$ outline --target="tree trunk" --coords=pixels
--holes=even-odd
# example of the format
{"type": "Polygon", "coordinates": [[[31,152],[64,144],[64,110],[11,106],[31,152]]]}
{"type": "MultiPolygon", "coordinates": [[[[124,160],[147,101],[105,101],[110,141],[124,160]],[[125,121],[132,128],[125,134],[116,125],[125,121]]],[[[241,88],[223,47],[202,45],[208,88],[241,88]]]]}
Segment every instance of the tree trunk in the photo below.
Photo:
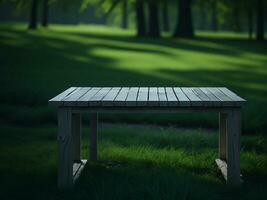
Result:
{"type": "Polygon", "coordinates": [[[29,29],[36,29],[37,27],[37,14],[38,4],[38,0],[32,0],[31,5],[31,9],[29,23],[29,29]]]}
{"type": "Polygon", "coordinates": [[[240,4],[239,0],[234,0],[233,5],[234,3],[233,8],[233,18],[234,22],[233,20],[234,24],[233,24],[234,26],[234,30],[235,32],[239,32],[241,31],[240,16],[240,4]]]}
{"type": "Polygon", "coordinates": [[[199,9],[200,21],[199,27],[201,30],[205,30],[207,28],[206,25],[207,20],[206,13],[207,12],[206,9],[205,4],[202,2],[201,2],[199,7],[200,11],[199,9]]]}
{"type": "Polygon", "coordinates": [[[253,38],[253,11],[251,6],[249,6],[248,9],[248,35],[250,40],[254,39],[253,38]]]}
{"type": "Polygon", "coordinates": [[[212,1],[211,6],[212,17],[212,21],[211,26],[212,24],[212,30],[214,31],[218,31],[218,26],[217,11],[217,1],[213,0],[215,1],[212,1]]]}
{"type": "Polygon", "coordinates": [[[148,24],[149,26],[148,35],[151,37],[160,37],[160,33],[159,18],[159,12],[158,1],[156,0],[151,0],[148,2],[149,16],[149,20],[148,24]]]}
{"type": "Polygon", "coordinates": [[[263,1],[261,0],[257,0],[257,26],[256,39],[259,40],[264,40],[264,8],[263,1]]]}
{"type": "Polygon", "coordinates": [[[177,23],[173,37],[193,37],[194,35],[192,20],[191,7],[192,3],[191,0],[178,0],[177,5],[177,9],[178,13],[177,17],[177,23]]]}
{"type": "Polygon", "coordinates": [[[136,0],[135,8],[136,10],[136,17],[137,31],[137,35],[138,37],[142,37],[146,36],[146,29],[145,20],[144,5],[144,1],[142,0],[136,0]]]}
{"type": "Polygon", "coordinates": [[[128,27],[128,0],[123,0],[122,5],[122,22],[121,26],[123,29],[127,29],[128,27]]]}
{"type": "Polygon", "coordinates": [[[47,27],[48,25],[48,19],[49,5],[49,0],[43,0],[43,5],[42,20],[42,26],[47,27]]]}
{"type": "Polygon", "coordinates": [[[170,31],[169,22],[169,18],[168,5],[168,1],[166,0],[164,0],[162,5],[163,7],[162,6],[163,11],[162,9],[163,24],[163,31],[167,32],[170,31]]]}

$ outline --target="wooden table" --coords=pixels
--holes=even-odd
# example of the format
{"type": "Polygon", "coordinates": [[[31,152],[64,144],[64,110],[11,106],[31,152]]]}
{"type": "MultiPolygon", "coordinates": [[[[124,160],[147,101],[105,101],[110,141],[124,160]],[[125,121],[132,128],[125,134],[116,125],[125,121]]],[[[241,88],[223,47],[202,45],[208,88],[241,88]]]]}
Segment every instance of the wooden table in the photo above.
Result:
{"type": "Polygon", "coordinates": [[[179,87],[71,87],[55,97],[49,100],[49,104],[58,107],[58,125],[59,159],[58,186],[61,188],[71,187],[73,183],[78,177],[87,160],[81,160],[80,155],[81,112],[91,113],[90,150],[90,161],[97,161],[97,137],[98,113],[107,112],[124,112],[128,113],[143,112],[159,113],[198,112],[219,112],[219,158],[215,160],[228,184],[240,184],[240,146],[241,124],[241,108],[245,100],[226,88],[220,87],[207,88],[203,87],[199,88],[179,87]]]}

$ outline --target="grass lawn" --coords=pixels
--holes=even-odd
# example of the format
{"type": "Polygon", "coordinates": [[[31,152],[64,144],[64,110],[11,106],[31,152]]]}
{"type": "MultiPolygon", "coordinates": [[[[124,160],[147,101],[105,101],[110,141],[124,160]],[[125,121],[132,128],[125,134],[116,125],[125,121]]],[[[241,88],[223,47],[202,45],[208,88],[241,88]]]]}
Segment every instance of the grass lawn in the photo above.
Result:
{"type": "MultiPolygon", "coordinates": [[[[4,124],[9,123],[20,125],[39,125],[55,123],[55,111],[47,106],[47,100],[63,90],[71,86],[225,86],[239,94],[248,101],[244,109],[243,131],[247,133],[265,133],[267,126],[267,108],[265,104],[267,100],[267,53],[266,42],[262,43],[246,40],[245,34],[199,32],[195,40],[163,38],[158,40],[152,39],[136,39],[132,31],[123,31],[119,29],[98,26],[74,25],[51,25],[47,30],[43,29],[36,31],[26,31],[26,24],[7,23],[0,26],[0,123],[4,124]]],[[[114,116],[104,115],[100,120],[165,124],[171,123],[180,126],[190,126],[217,127],[217,115],[211,114],[201,114],[157,115],[118,115],[114,116]]]]}
{"type": "MultiPolygon", "coordinates": [[[[1,126],[0,131],[0,199],[43,199],[47,200],[52,199],[112,199],[116,200],[133,199],[165,199],[250,199],[267,199],[266,189],[267,185],[267,138],[262,136],[246,136],[242,137],[241,160],[241,167],[244,183],[241,188],[233,188],[227,187],[214,161],[217,156],[218,135],[213,130],[193,129],[175,129],[171,127],[165,128],[142,126],[132,126],[120,124],[113,125],[105,124],[100,126],[99,143],[99,162],[87,165],[74,189],[62,192],[57,190],[56,182],[57,174],[57,160],[58,156],[56,138],[56,126],[27,127],[1,126]]],[[[88,158],[88,127],[84,127],[82,137],[82,152],[83,158],[88,158]]]]}

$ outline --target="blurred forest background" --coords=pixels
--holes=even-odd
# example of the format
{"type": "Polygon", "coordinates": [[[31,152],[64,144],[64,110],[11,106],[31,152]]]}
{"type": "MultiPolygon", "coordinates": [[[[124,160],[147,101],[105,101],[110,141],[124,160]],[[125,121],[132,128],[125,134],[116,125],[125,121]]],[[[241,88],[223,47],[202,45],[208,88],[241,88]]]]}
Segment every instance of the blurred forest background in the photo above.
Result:
{"type": "Polygon", "coordinates": [[[124,29],[136,27],[138,36],[142,36],[159,37],[162,31],[171,32],[173,36],[179,36],[192,37],[195,30],[229,31],[240,32],[247,32],[249,39],[252,39],[254,34],[256,39],[261,40],[264,38],[264,27],[266,27],[266,0],[78,0],[74,1],[68,0],[1,0],[0,17],[0,21],[20,21],[22,22],[29,21],[29,29],[36,29],[38,21],[45,28],[49,23],[66,24],[77,24],[81,23],[88,24],[99,24],[120,27],[124,29]]]}

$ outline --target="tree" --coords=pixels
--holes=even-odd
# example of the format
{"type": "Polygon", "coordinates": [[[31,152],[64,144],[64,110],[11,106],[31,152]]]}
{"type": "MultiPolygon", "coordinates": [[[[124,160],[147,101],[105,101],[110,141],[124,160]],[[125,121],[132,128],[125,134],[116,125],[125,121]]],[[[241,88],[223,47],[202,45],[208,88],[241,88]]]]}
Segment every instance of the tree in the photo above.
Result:
{"type": "Polygon", "coordinates": [[[211,26],[213,31],[218,31],[218,16],[217,18],[218,14],[217,16],[218,11],[217,6],[217,0],[212,0],[211,3],[211,26]]]}
{"type": "Polygon", "coordinates": [[[264,7],[263,0],[257,0],[257,21],[256,38],[258,40],[264,40],[264,7]]]}
{"type": "Polygon", "coordinates": [[[122,0],[122,22],[121,26],[123,29],[127,29],[128,27],[128,0],[122,0]]]}
{"type": "Polygon", "coordinates": [[[192,1],[190,0],[177,0],[177,11],[178,11],[176,28],[175,29],[173,37],[193,37],[194,35],[192,19],[192,12],[191,14],[192,6],[192,1]]]}
{"type": "Polygon", "coordinates": [[[31,3],[31,9],[30,14],[29,27],[27,28],[32,29],[36,29],[37,27],[37,16],[38,2],[39,4],[38,0],[32,0],[31,3]]]}
{"type": "Polygon", "coordinates": [[[253,10],[254,12],[253,2],[251,0],[247,0],[246,2],[247,12],[247,16],[248,36],[251,41],[253,37],[253,13],[254,15],[253,10]]]}
{"type": "Polygon", "coordinates": [[[158,5],[159,5],[157,0],[149,0],[148,3],[149,17],[148,24],[149,28],[148,32],[148,36],[153,37],[160,37],[160,33],[159,18],[159,9],[158,5]]]}
{"type": "Polygon", "coordinates": [[[206,10],[207,6],[207,2],[205,1],[199,0],[197,1],[199,16],[199,28],[203,30],[203,29],[207,28],[207,12],[206,10]]]}
{"type": "Polygon", "coordinates": [[[142,0],[136,0],[135,5],[136,15],[136,19],[137,35],[138,37],[142,37],[146,36],[146,29],[145,20],[144,5],[144,1],[142,0]]]}
{"type": "Polygon", "coordinates": [[[41,20],[42,26],[47,27],[48,25],[48,19],[49,5],[49,0],[43,0],[43,5],[42,10],[43,8],[42,13],[42,18],[41,20]]]}
{"type": "Polygon", "coordinates": [[[167,32],[170,31],[169,21],[169,17],[168,0],[163,0],[162,5],[162,18],[163,26],[163,30],[167,32]]]}
{"type": "Polygon", "coordinates": [[[122,0],[122,22],[121,26],[123,29],[127,29],[128,27],[128,0],[122,0]]]}
{"type": "Polygon", "coordinates": [[[234,31],[239,32],[241,31],[240,14],[240,1],[238,0],[234,0],[233,3],[233,25],[234,31]]]}

